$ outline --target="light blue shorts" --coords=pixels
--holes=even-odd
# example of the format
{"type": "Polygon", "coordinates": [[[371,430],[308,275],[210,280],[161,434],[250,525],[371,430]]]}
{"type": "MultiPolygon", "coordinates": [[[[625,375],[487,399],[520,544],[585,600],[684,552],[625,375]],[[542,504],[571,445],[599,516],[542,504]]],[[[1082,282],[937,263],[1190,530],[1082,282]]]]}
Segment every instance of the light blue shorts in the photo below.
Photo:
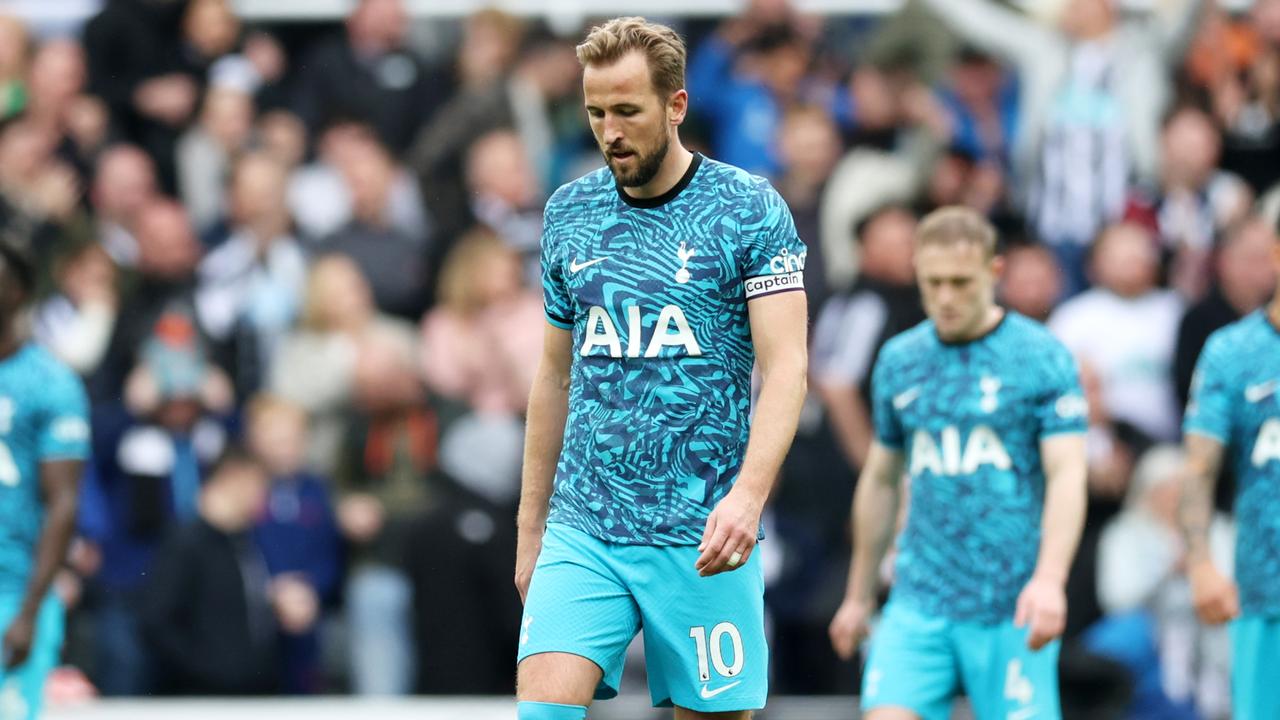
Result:
{"type": "Polygon", "coordinates": [[[1011,621],[995,624],[968,623],[927,616],[890,600],[873,634],[862,689],[862,707],[865,712],[877,707],[901,707],[913,711],[924,720],[948,720],[954,699],[962,689],[967,693],[976,718],[1010,720],[1057,720],[1060,716],[1057,664],[1060,644],[1056,640],[1036,652],[1027,647],[1027,629],[1015,627],[1011,621]]]}
{"type": "MultiPolygon", "coordinates": [[[[43,691],[46,679],[59,662],[64,632],[64,613],[62,602],[51,592],[43,602],[37,615],[31,652],[26,662],[8,674],[0,664],[0,720],[33,720],[39,717],[43,702],[43,691]]],[[[0,596],[0,636],[7,631],[9,625],[20,609],[22,597],[15,595],[0,596]]]]}
{"type": "Polygon", "coordinates": [[[1242,616],[1228,625],[1232,648],[1232,692],[1233,716],[1239,720],[1258,720],[1280,718],[1280,684],[1277,680],[1277,664],[1280,660],[1280,619],[1260,616],[1242,616]]]}
{"type": "Polygon", "coordinates": [[[595,697],[602,700],[617,695],[628,645],[642,629],[650,694],[654,706],[678,706],[703,712],[763,709],[768,689],[768,650],[763,627],[763,579],[757,553],[753,553],[743,568],[707,578],[699,577],[693,565],[700,554],[694,546],[640,546],[608,543],[561,523],[549,524],[526,598],[519,647],[518,660],[540,653],[557,652],[576,654],[595,662],[604,673],[595,697]]]}

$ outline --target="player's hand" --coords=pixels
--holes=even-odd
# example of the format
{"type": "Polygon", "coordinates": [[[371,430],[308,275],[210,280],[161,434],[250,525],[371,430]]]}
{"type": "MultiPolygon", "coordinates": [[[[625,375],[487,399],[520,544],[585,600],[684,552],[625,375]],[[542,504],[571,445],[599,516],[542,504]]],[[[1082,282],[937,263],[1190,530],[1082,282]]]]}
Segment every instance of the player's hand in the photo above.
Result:
{"type": "Polygon", "coordinates": [[[1212,625],[1224,623],[1238,616],[1240,612],[1237,586],[1222,574],[1210,560],[1201,560],[1191,564],[1188,571],[1188,577],[1191,585],[1193,605],[1202,622],[1212,625]]]}
{"type": "Polygon", "coordinates": [[[9,625],[3,637],[3,662],[5,670],[11,670],[23,664],[29,656],[33,640],[34,630],[34,618],[26,613],[20,613],[9,625]]]}
{"type": "Polygon", "coordinates": [[[698,548],[701,553],[694,566],[701,576],[705,577],[736,569],[745,565],[756,544],[763,501],[735,487],[717,504],[708,517],[701,543],[698,548]]]}
{"type": "Polygon", "coordinates": [[[526,531],[522,530],[518,532],[517,553],[514,582],[519,593],[521,602],[525,601],[533,572],[541,549],[542,541],[542,532],[526,531]]]}
{"type": "Polygon", "coordinates": [[[869,620],[872,614],[872,609],[868,603],[851,598],[846,598],[839,607],[829,626],[829,634],[833,649],[840,658],[847,661],[852,659],[856,650],[869,633],[869,620]]]}
{"type": "Polygon", "coordinates": [[[1039,650],[1061,634],[1065,628],[1066,610],[1066,599],[1063,583],[1039,576],[1033,576],[1019,595],[1017,602],[1014,623],[1018,627],[1029,626],[1028,647],[1033,650],[1039,650]]]}

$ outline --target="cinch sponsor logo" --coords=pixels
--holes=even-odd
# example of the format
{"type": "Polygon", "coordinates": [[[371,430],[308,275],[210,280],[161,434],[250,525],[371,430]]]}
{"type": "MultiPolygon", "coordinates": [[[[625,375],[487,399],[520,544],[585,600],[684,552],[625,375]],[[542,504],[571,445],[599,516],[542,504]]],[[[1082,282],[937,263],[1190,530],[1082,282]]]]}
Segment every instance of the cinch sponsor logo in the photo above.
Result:
{"type": "Polygon", "coordinates": [[[607,348],[607,357],[618,358],[657,357],[665,346],[683,347],[685,355],[696,357],[703,354],[683,311],[675,305],[664,306],[659,313],[647,345],[642,350],[644,331],[640,308],[634,305],[627,308],[627,345],[624,352],[616,325],[606,310],[598,306],[591,306],[588,311],[583,342],[579,352],[583,356],[591,355],[594,348],[599,347],[607,348]]]}
{"type": "Polygon", "coordinates": [[[770,260],[770,269],[775,274],[799,272],[804,269],[807,256],[807,250],[801,252],[797,254],[791,254],[785,247],[781,252],[770,260]]]}
{"type": "Polygon", "coordinates": [[[748,299],[758,296],[776,292],[803,288],[803,274],[800,270],[786,274],[759,276],[746,279],[743,285],[745,295],[748,299]]]}

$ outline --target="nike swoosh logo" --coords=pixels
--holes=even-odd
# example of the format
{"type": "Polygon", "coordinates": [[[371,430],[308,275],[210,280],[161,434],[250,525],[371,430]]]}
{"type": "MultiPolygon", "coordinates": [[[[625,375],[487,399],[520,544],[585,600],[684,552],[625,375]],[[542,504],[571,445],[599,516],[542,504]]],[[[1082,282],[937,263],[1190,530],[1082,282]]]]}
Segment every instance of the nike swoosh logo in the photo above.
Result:
{"type": "Polygon", "coordinates": [[[1030,707],[1012,711],[1007,714],[1007,720],[1025,720],[1039,714],[1039,707],[1030,707]]]}
{"type": "Polygon", "coordinates": [[[893,397],[892,402],[895,409],[902,410],[907,407],[919,397],[921,389],[917,386],[910,389],[898,395],[893,397]]]}
{"type": "Polygon", "coordinates": [[[1278,385],[1277,381],[1273,380],[1262,383],[1246,387],[1244,394],[1247,401],[1251,403],[1256,403],[1265,399],[1276,392],[1278,385]]]}
{"type": "Polygon", "coordinates": [[[575,260],[570,262],[569,269],[571,273],[576,273],[588,267],[607,260],[609,256],[604,256],[580,264],[575,260]]]}
{"type": "Polygon", "coordinates": [[[701,689],[700,694],[703,699],[710,699],[740,684],[742,682],[739,680],[713,690],[709,689],[708,685],[704,684],[701,689]]]}

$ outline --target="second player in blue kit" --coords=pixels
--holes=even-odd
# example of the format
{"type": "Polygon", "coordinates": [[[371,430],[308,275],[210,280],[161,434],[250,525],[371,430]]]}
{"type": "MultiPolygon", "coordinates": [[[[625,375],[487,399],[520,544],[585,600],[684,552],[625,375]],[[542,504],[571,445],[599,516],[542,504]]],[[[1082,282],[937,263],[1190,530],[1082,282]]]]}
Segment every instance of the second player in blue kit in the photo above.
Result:
{"type": "MultiPolygon", "coordinates": [[[[1187,468],[1180,512],[1187,544],[1187,566],[1197,613],[1204,622],[1217,625],[1231,620],[1232,668],[1232,703],[1234,717],[1249,720],[1280,717],[1280,685],[1275,682],[1276,663],[1280,660],[1280,289],[1269,305],[1212,334],[1198,359],[1184,422],[1187,468]],[[1215,484],[1224,462],[1232,470],[1237,483],[1235,502],[1236,537],[1234,581],[1228,580],[1211,562],[1208,539],[1215,484]]],[[[1273,263],[1280,269],[1280,245],[1273,247],[1273,263]]]]}
{"type": "Polygon", "coordinates": [[[627,646],[642,631],[653,704],[676,707],[676,718],[743,718],[766,703],[769,655],[764,635],[763,578],[757,554],[761,512],[794,433],[806,387],[804,250],[787,207],[767,181],[684,149],[676,132],[687,110],[684,43],[671,29],[636,18],[621,18],[594,29],[579,48],[588,118],[608,166],[560,188],[546,207],[542,259],[546,317],[543,355],[530,399],[515,581],[526,602],[519,643],[518,716],[523,720],[581,720],[591,699],[616,695],[627,646]],[[759,363],[759,398],[752,403],[752,372],[759,363]]]}
{"type": "Polygon", "coordinates": [[[1084,438],[1087,410],[1071,354],[1038,323],[995,305],[994,287],[1001,268],[994,228],[976,212],[946,207],[925,218],[917,230],[916,272],[929,320],[887,342],[873,372],[873,415],[876,437],[856,491],[854,507],[855,546],[847,594],[830,628],[837,653],[849,659],[867,631],[874,606],[879,568],[893,538],[904,472],[910,485],[908,518],[898,538],[893,586],[882,619],[872,637],[860,700],[869,720],[949,718],[953,698],[965,690],[978,718],[1058,718],[1057,639],[1066,621],[1064,586],[1084,519],[1086,462],[1084,438]]]}
{"type": "Polygon", "coordinates": [[[80,379],[67,366],[21,336],[17,316],[32,292],[33,268],[27,254],[0,239],[0,529],[0,631],[3,635],[3,662],[0,668],[0,718],[7,720],[33,720],[41,714],[44,682],[59,660],[63,636],[63,607],[49,588],[66,554],[74,524],[79,479],[89,445],[88,404],[80,379]]]}

